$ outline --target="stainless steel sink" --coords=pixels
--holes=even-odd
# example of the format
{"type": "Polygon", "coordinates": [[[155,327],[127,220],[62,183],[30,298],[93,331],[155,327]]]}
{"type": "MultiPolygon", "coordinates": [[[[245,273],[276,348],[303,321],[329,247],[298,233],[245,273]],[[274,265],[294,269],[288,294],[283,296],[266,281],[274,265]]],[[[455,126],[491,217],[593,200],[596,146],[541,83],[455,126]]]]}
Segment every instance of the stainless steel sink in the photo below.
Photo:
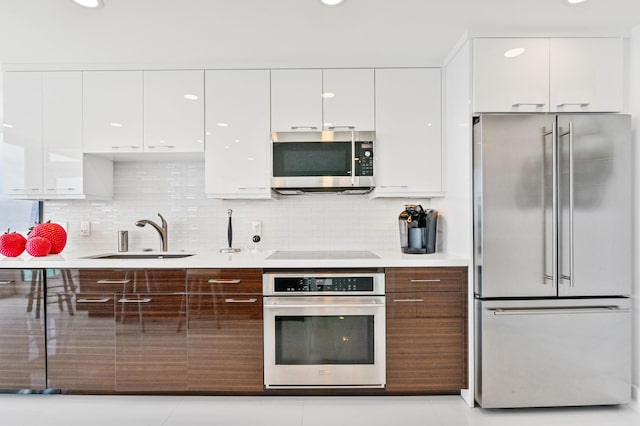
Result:
{"type": "Polygon", "coordinates": [[[85,257],[91,259],[171,259],[184,258],[188,257],[193,256],[193,254],[183,253],[120,253],[116,254],[109,254],[93,256],[85,257]]]}

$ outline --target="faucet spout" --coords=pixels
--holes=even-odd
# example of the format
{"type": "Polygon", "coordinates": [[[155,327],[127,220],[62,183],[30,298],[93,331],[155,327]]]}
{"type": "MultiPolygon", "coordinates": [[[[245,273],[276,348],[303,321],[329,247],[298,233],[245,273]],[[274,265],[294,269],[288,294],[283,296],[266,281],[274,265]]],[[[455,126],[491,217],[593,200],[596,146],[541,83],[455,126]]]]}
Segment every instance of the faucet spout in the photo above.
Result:
{"type": "Polygon", "coordinates": [[[168,228],[167,223],[163,216],[159,212],[158,214],[161,220],[161,225],[159,225],[155,222],[147,219],[144,219],[136,221],[135,225],[139,227],[143,227],[148,224],[154,228],[158,233],[160,237],[161,243],[161,251],[165,252],[168,251],[168,238],[167,240],[168,232],[168,228]]]}

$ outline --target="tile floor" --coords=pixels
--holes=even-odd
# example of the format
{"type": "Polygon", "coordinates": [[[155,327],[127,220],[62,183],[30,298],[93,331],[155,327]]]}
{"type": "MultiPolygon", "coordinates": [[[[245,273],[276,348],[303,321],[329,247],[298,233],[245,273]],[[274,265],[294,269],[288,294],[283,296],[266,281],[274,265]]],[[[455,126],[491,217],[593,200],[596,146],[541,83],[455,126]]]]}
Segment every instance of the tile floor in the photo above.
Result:
{"type": "Polygon", "coordinates": [[[0,425],[5,426],[190,426],[344,426],[566,426],[640,426],[640,414],[627,406],[556,409],[528,409],[494,410],[470,409],[458,396],[410,397],[212,397],[188,396],[101,396],[0,394],[0,425]]]}

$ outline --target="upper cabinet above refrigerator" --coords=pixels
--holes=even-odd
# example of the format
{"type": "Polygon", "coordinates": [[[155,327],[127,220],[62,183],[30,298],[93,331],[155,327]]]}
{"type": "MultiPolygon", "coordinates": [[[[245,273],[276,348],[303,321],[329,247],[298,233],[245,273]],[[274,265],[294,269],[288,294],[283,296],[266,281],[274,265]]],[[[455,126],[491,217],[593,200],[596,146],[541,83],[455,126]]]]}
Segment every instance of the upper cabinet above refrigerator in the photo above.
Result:
{"type": "Polygon", "coordinates": [[[479,38],[473,41],[473,111],[479,113],[496,112],[624,112],[624,57],[623,40],[618,38],[479,38]]]}

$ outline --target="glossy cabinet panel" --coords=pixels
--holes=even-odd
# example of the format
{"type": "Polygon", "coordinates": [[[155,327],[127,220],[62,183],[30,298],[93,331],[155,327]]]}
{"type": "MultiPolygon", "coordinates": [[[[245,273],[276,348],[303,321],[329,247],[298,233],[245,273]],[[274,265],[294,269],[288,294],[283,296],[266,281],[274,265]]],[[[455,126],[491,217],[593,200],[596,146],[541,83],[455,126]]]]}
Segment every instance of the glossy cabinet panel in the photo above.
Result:
{"type": "Polygon", "coordinates": [[[176,71],[144,71],[144,100],[143,104],[144,118],[144,152],[204,152],[204,71],[198,70],[176,71]]]}
{"type": "Polygon", "coordinates": [[[206,129],[205,174],[205,192],[214,198],[271,198],[270,180],[271,172],[270,108],[270,70],[219,70],[206,72],[206,129]]]}
{"type": "Polygon", "coordinates": [[[564,112],[620,112],[624,110],[623,99],[624,63],[623,42],[621,38],[564,38],[550,40],[550,105],[551,111],[564,112]]]}
{"type": "Polygon", "coordinates": [[[189,390],[218,391],[231,391],[255,393],[263,391],[263,332],[262,309],[262,271],[258,269],[200,269],[188,271],[189,304],[188,343],[188,360],[189,390]]]}
{"type": "Polygon", "coordinates": [[[50,72],[42,74],[43,80],[42,100],[43,106],[43,130],[44,194],[83,194],[83,156],[82,133],[82,72],[50,72]]]}
{"type": "Polygon", "coordinates": [[[375,130],[374,116],[374,69],[324,69],[322,73],[323,85],[322,89],[323,95],[323,125],[325,129],[333,127],[338,129],[375,130]]]}
{"type": "Polygon", "coordinates": [[[448,393],[457,392],[467,386],[467,268],[386,268],[387,375],[387,391],[401,393],[448,393]]]}
{"type": "Polygon", "coordinates": [[[474,112],[544,112],[549,111],[549,39],[505,38],[488,38],[473,40],[473,98],[474,112]],[[517,55],[515,49],[524,49],[521,54],[517,55]]]}
{"type": "Polygon", "coordinates": [[[43,390],[46,386],[46,361],[44,309],[42,270],[27,269],[19,270],[1,269],[0,275],[0,389],[14,390],[25,389],[43,390]]]}
{"type": "Polygon", "coordinates": [[[283,70],[271,70],[271,131],[300,130],[322,130],[322,69],[281,69],[283,70]]]}
{"type": "Polygon", "coordinates": [[[473,111],[478,113],[487,112],[620,112],[624,110],[624,47],[622,38],[478,38],[473,41],[473,111]]]}
{"type": "Polygon", "coordinates": [[[42,178],[43,165],[42,146],[42,73],[36,72],[6,72],[4,76],[4,92],[3,96],[4,106],[4,147],[4,162],[3,166],[4,182],[4,192],[11,196],[26,196],[42,194],[43,183],[42,178]]]}
{"type": "Polygon", "coordinates": [[[439,69],[420,68],[422,69],[375,69],[376,112],[375,171],[376,188],[371,196],[375,197],[426,197],[443,195],[441,119],[441,82],[439,69]]]}
{"type": "Polygon", "coordinates": [[[143,152],[143,71],[84,71],[83,76],[83,125],[84,153],[143,152]]]}

